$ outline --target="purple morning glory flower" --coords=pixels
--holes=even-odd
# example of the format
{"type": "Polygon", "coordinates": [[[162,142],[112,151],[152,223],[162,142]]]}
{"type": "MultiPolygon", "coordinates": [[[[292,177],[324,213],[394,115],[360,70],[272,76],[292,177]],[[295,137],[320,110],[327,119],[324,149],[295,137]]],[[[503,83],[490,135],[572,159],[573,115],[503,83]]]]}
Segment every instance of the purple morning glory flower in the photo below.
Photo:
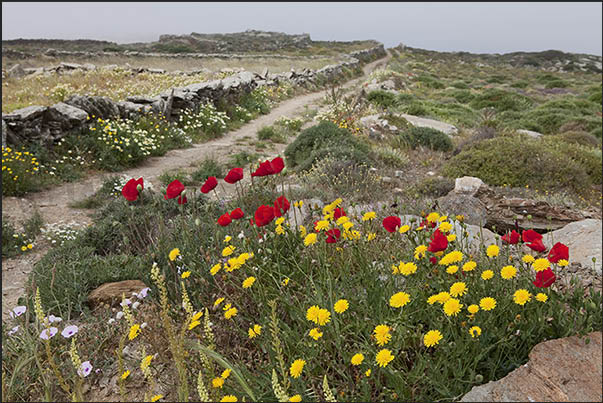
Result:
{"type": "Polygon", "coordinates": [[[62,318],[58,317],[55,316],[51,314],[48,317],[49,322],[52,323],[57,322],[57,323],[62,321],[62,318]]]}
{"type": "Polygon", "coordinates": [[[11,318],[15,318],[20,316],[24,313],[25,313],[27,309],[26,306],[16,306],[9,314],[11,318]]]}
{"type": "Polygon", "coordinates": [[[46,329],[45,329],[41,332],[39,336],[41,339],[48,340],[53,337],[55,336],[58,331],[59,330],[55,327],[51,327],[46,329]]]}
{"type": "Polygon", "coordinates": [[[16,333],[19,329],[19,325],[17,325],[7,332],[8,335],[11,336],[16,333]]]}
{"type": "Polygon", "coordinates": [[[137,294],[137,298],[142,299],[146,297],[148,292],[150,291],[150,289],[149,287],[145,287],[137,294]]]}
{"type": "Polygon", "coordinates": [[[130,303],[132,303],[130,299],[125,299],[119,304],[123,307],[124,306],[128,306],[132,304],[130,303]]]}
{"type": "Polygon", "coordinates": [[[90,362],[91,361],[86,361],[84,362],[83,362],[77,372],[79,376],[83,377],[87,377],[91,372],[93,368],[93,367],[90,362]]]}
{"type": "Polygon", "coordinates": [[[78,333],[78,327],[74,325],[72,325],[65,327],[65,329],[61,333],[64,338],[69,338],[77,333],[78,333]]]}

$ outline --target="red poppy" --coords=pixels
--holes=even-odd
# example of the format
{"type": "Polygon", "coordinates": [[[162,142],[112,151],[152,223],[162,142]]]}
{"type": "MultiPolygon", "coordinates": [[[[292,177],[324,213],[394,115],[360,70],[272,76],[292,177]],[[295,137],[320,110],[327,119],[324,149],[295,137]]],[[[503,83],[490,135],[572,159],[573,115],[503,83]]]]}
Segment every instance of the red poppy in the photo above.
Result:
{"type": "Polygon", "coordinates": [[[546,251],[547,248],[546,247],[543,243],[541,239],[537,239],[539,240],[535,240],[527,245],[529,248],[537,252],[542,252],[546,251]]]}
{"type": "MultiPolygon", "coordinates": [[[[167,188],[166,193],[164,196],[164,199],[172,199],[177,197],[181,195],[182,191],[184,191],[185,187],[180,181],[176,179],[169,184],[167,188]]],[[[179,200],[179,204],[181,204],[180,199],[179,200]]]]}
{"type": "Polygon", "coordinates": [[[277,217],[281,217],[283,212],[284,213],[288,211],[290,207],[290,203],[286,198],[285,196],[280,196],[274,203],[274,215],[277,217]]]}
{"type": "Polygon", "coordinates": [[[185,204],[187,203],[187,199],[186,196],[182,195],[179,195],[178,198],[178,204],[180,205],[185,204]]]}
{"type": "Polygon", "coordinates": [[[275,157],[270,163],[271,168],[273,172],[273,174],[277,174],[281,172],[284,168],[284,160],[280,157],[275,157]]]}
{"type": "Polygon", "coordinates": [[[218,222],[219,225],[224,227],[227,226],[232,222],[231,217],[228,213],[226,213],[219,217],[218,222]]]}
{"type": "Polygon", "coordinates": [[[346,216],[346,214],[343,208],[336,208],[334,211],[334,216],[335,220],[336,220],[343,216],[346,216]]]}
{"type": "Polygon", "coordinates": [[[271,161],[267,160],[261,163],[259,167],[250,176],[257,176],[261,177],[275,174],[279,173],[283,170],[284,166],[284,162],[281,157],[277,157],[271,161]]]}
{"type": "Polygon", "coordinates": [[[241,208],[235,208],[230,214],[230,218],[237,220],[242,218],[244,215],[244,213],[241,208]]]}
{"type": "Polygon", "coordinates": [[[389,232],[392,233],[396,231],[397,227],[401,227],[401,220],[399,217],[395,216],[389,216],[385,218],[384,218],[382,222],[383,227],[389,232]]]}
{"type": "Polygon", "coordinates": [[[217,178],[213,176],[209,176],[201,188],[201,192],[205,194],[209,193],[212,190],[217,186],[218,182],[217,183],[217,178]]]}
{"type": "Polygon", "coordinates": [[[242,179],[243,179],[243,168],[234,168],[229,171],[229,172],[224,179],[224,181],[230,184],[233,184],[237,182],[242,179]]]}
{"type": "Polygon", "coordinates": [[[541,271],[536,273],[536,278],[533,282],[534,285],[539,288],[547,288],[551,286],[556,280],[556,276],[550,268],[545,269],[547,270],[541,271]]]}
{"type": "Polygon", "coordinates": [[[437,262],[437,258],[434,256],[433,256],[429,258],[429,260],[434,266],[437,262]]]}
{"type": "Polygon", "coordinates": [[[528,243],[533,242],[537,240],[541,240],[543,238],[542,235],[533,230],[529,229],[531,230],[524,230],[522,233],[522,238],[523,242],[528,243]]]}
{"type": "Polygon", "coordinates": [[[420,224],[419,226],[422,227],[427,227],[428,225],[432,228],[435,228],[436,226],[436,222],[431,222],[431,223],[426,220],[423,220],[420,224]]]}
{"type": "Polygon", "coordinates": [[[448,241],[446,236],[438,229],[432,234],[431,239],[431,243],[429,244],[428,251],[433,253],[443,251],[447,248],[448,244],[448,241]]]}
{"type": "Polygon", "coordinates": [[[509,244],[516,244],[518,243],[521,235],[514,230],[511,231],[511,232],[504,235],[501,239],[505,242],[509,244]]]}
{"type": "Polygon", "coordinates": [[[139,195],[138,185],[142,186],[141,187],[141,191],[144,187],[143,178],[142,177],[137,180],[132,178],[126,183],[122,189],[122,195],[129,201],[136,201],[139,195]]]}
{"type": "Polygon", "coordinates": [[[259,227],[265,226],[271,222],[274,218],[274,207],[265,205],[262,205],[256,210],[254,216],[255,220],[255,224],[259,227]]]}
{"type": "Polygon", "coordinates": [[[557,242],[551,249],[548,255],[548,260],[553,263],[557,263],[558,261],[562,259],[567,260],[569,259],[569,248],[565,245],[563,243],[557,242]]]}
{"type": "Polygon", "coordinates": [[[336,228],[326,231],[326,233],[328,237],[326,240],[326,243],[335,243],[339,240],[341,233],[341,231],[337,228],[336,228]]]}

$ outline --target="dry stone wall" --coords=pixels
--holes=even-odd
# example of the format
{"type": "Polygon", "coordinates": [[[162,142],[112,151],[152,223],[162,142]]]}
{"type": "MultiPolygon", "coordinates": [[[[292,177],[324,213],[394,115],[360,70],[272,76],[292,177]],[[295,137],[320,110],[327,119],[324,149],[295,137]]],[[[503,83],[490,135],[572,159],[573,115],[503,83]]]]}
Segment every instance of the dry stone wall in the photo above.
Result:
{"type": "Polygon", "coordinates": [[[288,81],[295,85],[305,85],[309,83],[315,83],[320,79],[331,81],[341,76],[345,70],[358,68],[367,62],[385,56],[383,44],[375,47],[349,54],[344,62],[326,66],[316,71],[307,69],[300,72],[291,71],[287,73],[275,74],[268,73],[266,68],[262,74],[243,71],[220,80],[207,81],[165,91],[156,97],[128,97],[126,101],[116,102],[104,97],[84,95],[74,95],[63,102],[50,106],[31,106],[2,115],[2,144],[19,144],[30,141],[50,142],[61,138],[74,129],[84,128],[88,121],[88,116],[92,115],[103,118],[130,118],[140,114],[151,113],[168,113],[170,119],[177,118],[181,110],[194,108],[203,103],[220,101],[233,102],[258,86],[273,85],[288,81]],[[169,111],[165,110],[170,105],[169,111]]]}

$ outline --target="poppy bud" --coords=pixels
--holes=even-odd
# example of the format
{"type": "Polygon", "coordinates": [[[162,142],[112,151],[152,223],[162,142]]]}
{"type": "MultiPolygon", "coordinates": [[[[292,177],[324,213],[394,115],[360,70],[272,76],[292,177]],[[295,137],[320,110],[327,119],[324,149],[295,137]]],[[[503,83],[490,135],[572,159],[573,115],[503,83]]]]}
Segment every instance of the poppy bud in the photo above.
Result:
{"type": "Polygon", "coordinates": [[[198,218],[196,219],[195,220],[195,224],[196,226],[200,226],[201,222],[199,218],[198,218]]]}
{"type": "Polygon", "coordinates": [[[143,188],[142,185],[138,184],[136,187],[137,191],[140,192],[144,189],[143,188]]]}
{"type": "Polygon", "coordinates": [[[477,374],[475,377],[475,381],[478,383],[484,382],[483,381],[483,376],[481,374],[477,374]]]}
{"type": "Polygon", "coordinates": [[[180,195],[182,197],[184,197],[187,191],[186,190],[185,188],[184,191],[183,189],[180,195]]]}

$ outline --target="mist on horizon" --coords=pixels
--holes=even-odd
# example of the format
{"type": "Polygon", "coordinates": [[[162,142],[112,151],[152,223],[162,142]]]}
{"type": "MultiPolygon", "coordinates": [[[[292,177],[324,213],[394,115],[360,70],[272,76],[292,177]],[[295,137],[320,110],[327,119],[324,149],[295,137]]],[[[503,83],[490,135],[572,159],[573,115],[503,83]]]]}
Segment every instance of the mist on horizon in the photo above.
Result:
{"type": "Polygon", "coordinates": [[[413,47],[439,51],[462,51],[474,53],[505,53],[521,51],[541,51],[553,49],[574,53],[602,54],[602,3],[348,3],[204,3],[2,3],[2,39],[93,39],[124,43],[158,41],[160,34],[220,33],[241,32],[249,29],[283,32],[290,34],[308,33],[313,40],[330,40],[345,41],[373,39],[383,43],[387,47],[394,47],[401,43],[413,47]]]}

